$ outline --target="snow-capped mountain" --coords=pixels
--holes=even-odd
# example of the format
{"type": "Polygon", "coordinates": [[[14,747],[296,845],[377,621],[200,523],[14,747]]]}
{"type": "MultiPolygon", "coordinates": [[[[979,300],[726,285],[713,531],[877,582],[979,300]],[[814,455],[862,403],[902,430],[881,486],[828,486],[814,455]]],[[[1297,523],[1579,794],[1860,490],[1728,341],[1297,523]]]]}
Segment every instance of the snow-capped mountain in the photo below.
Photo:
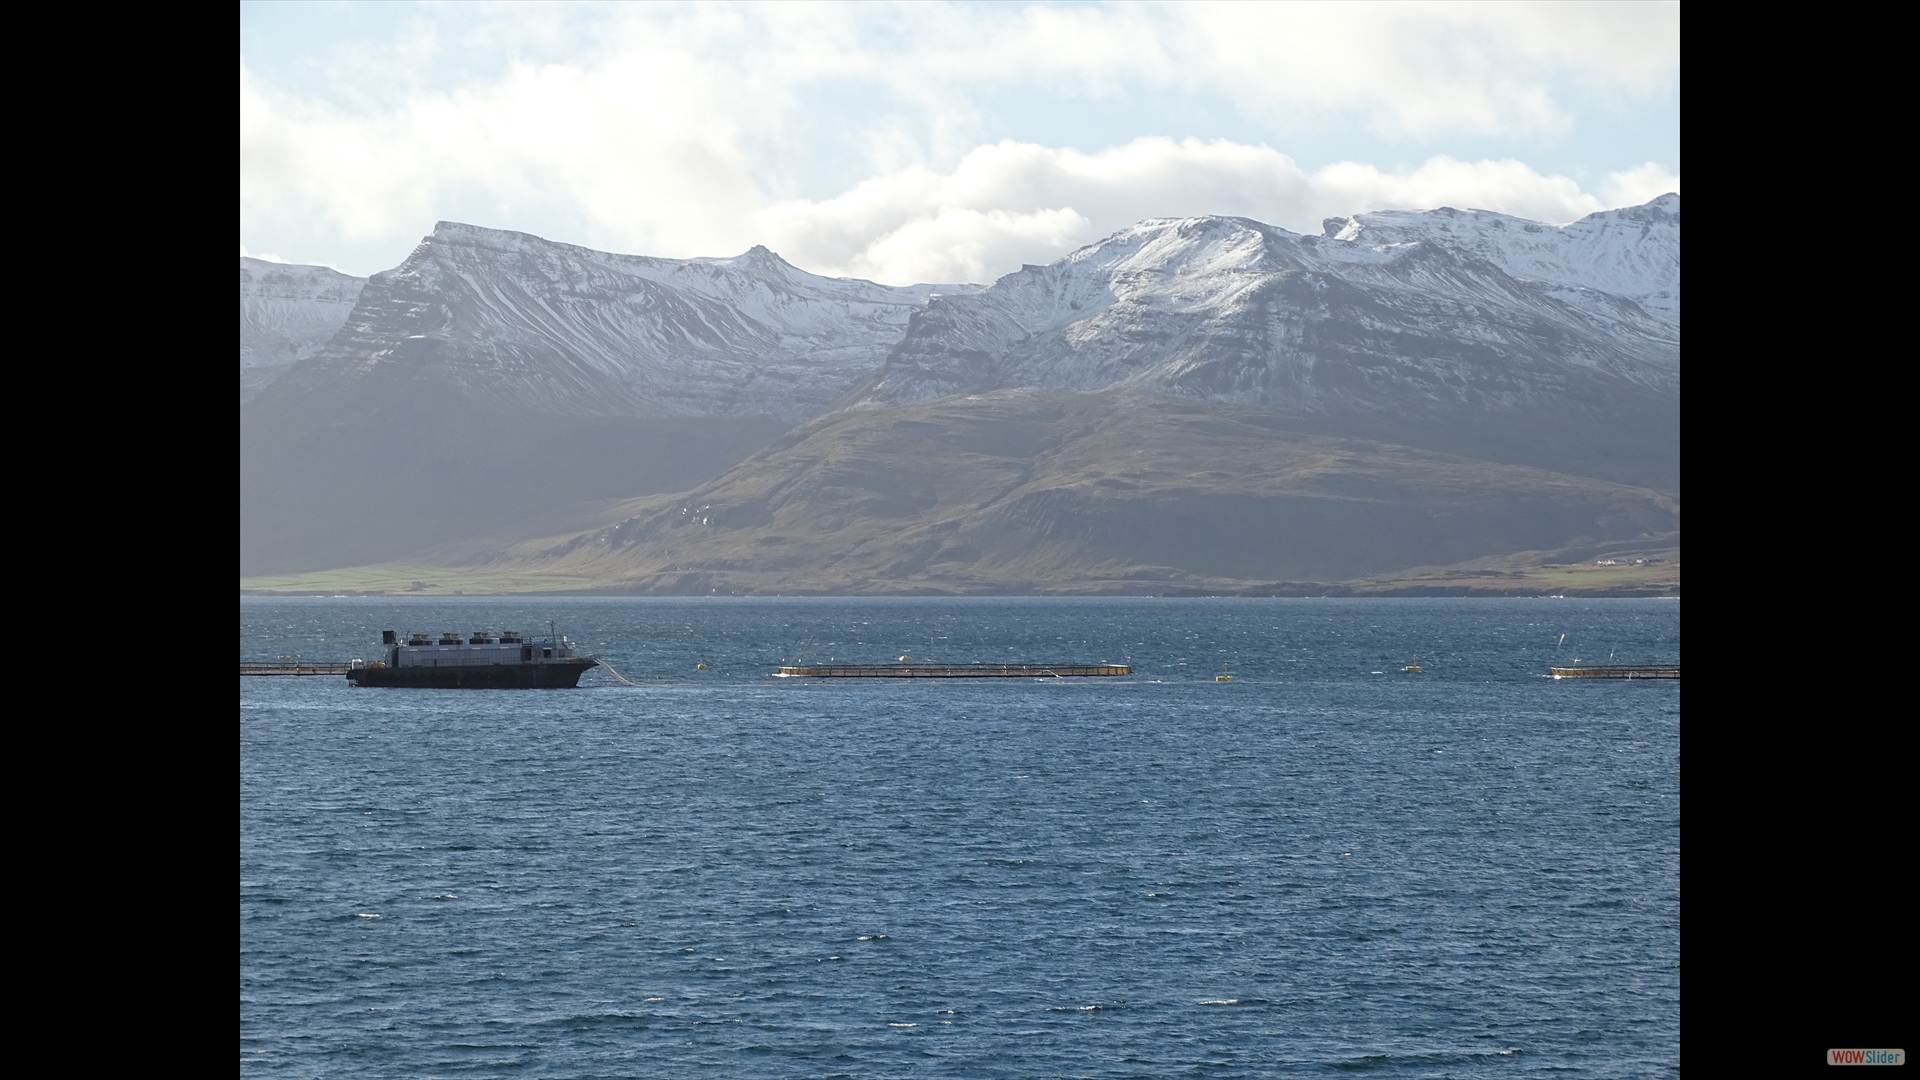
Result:
{"type": "Polygon", "coordinates": [[[936,286],[893,287],[806,274],[759,246],[733,258],[664,259],[604,253],[523,234],[442,222],[397,268],[371,276],[339,333],[248,402],[242,412],[242,561],[252,567],[340,564],[515,526],[591,501],[687,487],[711,477],[833,403],[875,370],[936,286]]]}
{"type": "Polygon", "coordinates": [[[916,316],[870,389],[872,402],[890,404],[1017,387],[1088,391],[1122,387],[1309,414],[1462,406],[1499,410],[1593,397],[1614,388],[1677,393],[1679,375],[1678,196],[1668,195],[1640,207],[1598,214],[1561,228],[1483,212],[1382,213],[1328,221],[1328,236],[1302,235],[1241,217],[1148,220],[1044,267],[1030,266],[975,294],[943,297],[916,316]]]}
{"type": "Polygon", "coordinates": [[[318,266],[281,264],[242,256],[240,260],[240,390],[242,402],[253,396],[295,362],[315,355],[347,321],[367,280],[318,266]]]}
{"type": "MultiPolygon", "coordinates": [[[[892,286],[806,274],[760,246],[733,258],[667,259],[605,253],[516,233],[442,222],[399,267],[359,282],[313,267],[254,266],[287,282],[250,294],[243,261],[243,358],[276,355],[249,338],[249,304],[300,359],[242,408],[242,574],[374,563],[480,537],[549,536],[619,500],[658,496],[661,529],[740,529],[735,553],[777,549],[802,532],[818,537],[819,566],[796,553],[780,565],[808,575],[862,544],[892,551],[908,536],[926,552],[876,556],[869,570],[962,558],[946,527],[978,540],[970,581],[997,582],[1048,537],[1081,536],[1090,546],[1017,572],[1036,587],[1084,555],[1197,573],[1205,550],[1227,577],[1323,572],[1303,553],[1369,551],[1386,532],[1408,541],[1366,565],[1540,550],[1677,529],[1680,358],[1678,196],[1556,227],[1479,211],[1362,214],[1306,236],[1244,218],[1155,219],[987,286],[892,286]],[[1455,548],[1430,542],[1441,519],[1462,523],[1455,548]],[[335,333],[320,314],[339,311],[350,288],[359,295],[335,333]],[[1128,555],[1101,537],[1160,538],[1128,555]]],[[[715,549],[681,538],[649,554],[667,568],[697,563],[715,549]]]]}
{"type": "Polygon", "coordinates": [[[498,405],[576,416],[770,416],[796,422],[819,411],[877,367],[913,315],[941,286],[894,287],[807,274],[760,246],[733,258],[666,259],[605,253],[522,234],[442,221],[399,268],[373,275],[340,337],[303,374],[301,381],[434,383],[445,391],[498,405]]]}
{"type": "Polygon", "coordinates": [[[1598,212],[1562,227],[1553,226],[1482,210],[1385,211],[1326,220],[1326,236],[1375,248],[1428,240],[1491,263],[1518,280],[1562,287],[1556,296],[1577,306],[1580,292],[1592,291],[1633,300],[1649,312],[1678,323],[1680,312],[1680,195],[1671,192],[1642,205],[1598,212]]]}

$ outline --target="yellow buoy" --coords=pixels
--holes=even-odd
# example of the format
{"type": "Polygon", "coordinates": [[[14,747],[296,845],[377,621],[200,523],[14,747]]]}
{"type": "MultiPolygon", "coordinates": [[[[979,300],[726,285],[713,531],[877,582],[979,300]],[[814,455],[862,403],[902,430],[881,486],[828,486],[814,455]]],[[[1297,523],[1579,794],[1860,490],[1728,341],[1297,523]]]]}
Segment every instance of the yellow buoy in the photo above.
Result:
{"type": "Polygon", "coordinates": [[[698,670],[706,670],[708,666],[704,663],[698,663],[696,666],[698,670]]]}
{"type": "Polygon", "coordinates": [[[1403,668],[1403,672],[1412,673],[1419,673],[1423,671],[1422,667],[1418,663],[1416,655],[1408,665],[1403,668]]]}
{"type": "Polygon", "coordinates": [[[1228,671],[1228,666],[1223,662],[1223,672],[1219,675],[1215,676],[1215,681],[1219,683],[1233,682],[1233,678],[1228,671]]]}

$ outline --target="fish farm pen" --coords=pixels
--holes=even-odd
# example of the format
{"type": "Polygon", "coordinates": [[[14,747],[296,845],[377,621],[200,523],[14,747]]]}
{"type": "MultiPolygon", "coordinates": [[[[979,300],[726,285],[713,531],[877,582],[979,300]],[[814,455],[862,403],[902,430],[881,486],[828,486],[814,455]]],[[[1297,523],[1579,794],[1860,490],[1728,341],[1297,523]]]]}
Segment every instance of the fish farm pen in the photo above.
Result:
{"type": "Polygon", "coordinates": [[[1680,669],[1679,665],[1659,666],[1606,667],[1551,667],[1550,671],[1552,678],[1631,679],[1680,679],[1680,669]]]}
{"type": "Polygon", "coordinates": [[[949,665],[933,664],[883,664],[871,665],[781,666],[774,677],[843,678],[1027,678],[1121,676],[1132,674],[1130,664],[1065,664],[1059,665],[1013,664],[991,665],[985,664],[949,665]]]}

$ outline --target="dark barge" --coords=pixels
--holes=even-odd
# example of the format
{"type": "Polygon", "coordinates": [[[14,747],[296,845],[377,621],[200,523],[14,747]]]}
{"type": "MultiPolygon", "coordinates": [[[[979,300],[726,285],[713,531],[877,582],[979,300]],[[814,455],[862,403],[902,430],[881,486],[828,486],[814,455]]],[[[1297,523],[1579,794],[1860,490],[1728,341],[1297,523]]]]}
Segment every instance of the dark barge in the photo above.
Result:
{"type": "Polygon", "coordinates": [[[354,660],[346,667],[346,679],[354,685],[373,687],[538,689],[574,688],[585,671],[599,664],[595,658],[576,656],[573,643],[556,632],[545,640],[523,640],[519,634],[504,631],[497,639],[482,631],[463,641],[459,634],[443,634],[437,643],[424,634],[413,634],[402,644],[391,630],[383,632],[384,656],[375,661],[354,660]]]}
{"type": "Polygon", "coordinates": [[[839,678],[1040,678],[1106,676],[1122,676],[1131,674],[1130,664],[1065,664],[1055,665],[1033,664],[981,664],[951,665],[920,663],[869,665],[781,666],[774,677],[839,678]]]}

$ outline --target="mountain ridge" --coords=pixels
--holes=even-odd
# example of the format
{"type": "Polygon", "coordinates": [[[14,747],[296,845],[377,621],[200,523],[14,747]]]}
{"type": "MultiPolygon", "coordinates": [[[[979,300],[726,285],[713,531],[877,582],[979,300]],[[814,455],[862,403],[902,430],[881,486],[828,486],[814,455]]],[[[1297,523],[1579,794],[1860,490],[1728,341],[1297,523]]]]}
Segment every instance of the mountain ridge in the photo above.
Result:
{"type": "MultiPolygon", "coordinates": [[[[1017,591],[1083,577],[1075,558],[1133,580],[1240,589],[1287,577],[1370,574],[1596,544],[1677,543],[1679,371],[1678,195],[1553,227],[1481,211],[1382,212],[1329,220],[1319,236],[1229,216],[1146,220],[1062,257],[979,286],[895,286],[809,275],[758,244],[739,256],[679,260],[607,253],[507,231],[442,221],[400,266],[368,278],[336,333],[242,404],[242,576],[378,563],[435,549],[556,574],[580,569],[579,537],[636,525],[617,508],[636,499],[691,517],[704,498],[708,551],[655,513],[651,546],[594,564],[641,589],[673,589],[660,568],[787,549],[767,565],[849,589],[887,588],[887,573],[1017,591]],[[1038,485],[1011,503],[955,500],[995,477],[1038,485]],[[970,563],[930,540],[939,532],[995,539],[970,563]],[[1271,488],[1260,469],[1294,474],[1308,460],[1322,463],[1304,488],[1271,488]],[[528,547],[563,519],[604,524],[528,547]],[[1103,529],[1163,545],[1100,546],[1103,529]],[[1095,449],[1131,464],[1117,473],[1086,456],[1095,449]],[[1176,484],[1162,474],[1176,461],[1192,475],[1176,484]],[[943,454],[982,472],[927,461],[943,454]]],[[[752,575],[754,590],[779,591],[778,573],[752,575]]]]}
{"type": "MultiPolygon", "coordinates": [[[[1342,326],[1378,330],[1402,350],[1365,373],[1428,359],[1419,352],[1462,337],[1462,325],[1482,324],[1480,363],[1514,354],[1565,369],[1586,368],[1660,390],[1678,386],[1678,324],[1562,275],[1552,283],[1514,277],[1487,256],[1506,256],[1505,250],[1453,251],[1428,236],[1373,245],[1358,239],[1387,229],[1363,215],[1342,229],[1345,240],[1297,234],[1243,217],[1148,219],[1046,266],[1028,266],[973,294],[943,298],[916,316],[869,393],[883,404],[1019,385],[1086,391],[1126,385],[1151,387],[1174,394],[1301,411],[1323,411],[1344,392],[1316,381],[1314,369],[1368,348],[1369,342],[1316,343],[1317,326],[1344,315],[1342,326]],[[1171,332],[1143,335],[1135,323],[1154,318],[1183,324],[1171,332]]],[[[1466,388],[1486,381],[1481,371],[1429,362],[1420,372],[1431,386],[1466,388]]],[[[1488,404],[1513,404],[1516,390],[1478,391],[1488,404]]],[[[1415,231],[1396,221],[1392,238],[1415,231]]]]}
{"type": "Polygon", "coordinates": [[[908,318],[932,293],[966,286],[893,286],[807,274],[760,245],[729,258],[669,259],[601,252],[520,233],[442,221],[400,266],[371,276],[341,334],[304,366],[288,392],[308,394],[330,382],[378,377],[383,367],[431,368],[449,387],[474,396],[563,415],[770,416],[795,421],[822,409],[878,364],[908,318]]]}
{"type": "Polygon", "coordinates": [[[315,356],[349,318],[367,281],[326,267],[280,263],[240,256],[240,373],[242,402],[250,399],[299,361],[315,356]]]}

